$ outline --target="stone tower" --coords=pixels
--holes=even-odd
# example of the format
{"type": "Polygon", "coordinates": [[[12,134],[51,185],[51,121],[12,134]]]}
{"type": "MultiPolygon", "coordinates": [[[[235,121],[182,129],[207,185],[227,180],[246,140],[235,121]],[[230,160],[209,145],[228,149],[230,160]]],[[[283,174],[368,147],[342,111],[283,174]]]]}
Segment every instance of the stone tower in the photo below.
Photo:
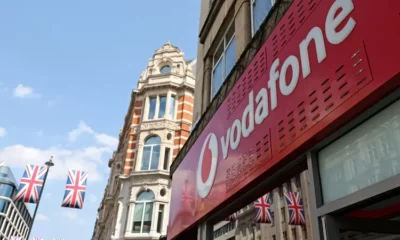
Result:
{"type": "Polygon", "coordinates": [[[193,71],[197,60],[185,60],[184,53],[178,48],[167,42],[160,48],[156,50],[139,79],[137,88],[132,91],[131,100],[123,128],[121,130],[118,148],[109,162],[110,172],[109,182],[106,187],[105,194],[100,206],[93,239],[157,239],[162,235],[166,235],[169,213],[170,190],[169,166],[189,136],[192,124],[195,79],[193,71]]]}

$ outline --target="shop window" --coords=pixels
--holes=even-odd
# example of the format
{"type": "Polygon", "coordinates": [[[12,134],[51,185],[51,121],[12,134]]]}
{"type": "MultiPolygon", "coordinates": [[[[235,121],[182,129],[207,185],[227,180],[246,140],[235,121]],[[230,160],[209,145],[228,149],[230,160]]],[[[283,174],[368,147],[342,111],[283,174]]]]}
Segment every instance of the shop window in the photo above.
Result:
{"type": "Polygon", "coordinates": [[[169,170],[168,169],[170,154],[170,148],[165,148],[164,155],[163,169],[165,170],[169,170]]]}
{"type": "Polygon", "coordinates": [[[160,73],[163,74],[170,73],[171,71],[171,67],[169,65],[165,65],[167,66],[163,66],[160,70],[160,73]]]}
{"type": "Polygon", "coordinates": [[[133,227],[132,232],[135,233],[149,233],[150,231],[151,224],[152,220],[152,216],[154,197],[154,193],[151,191],[147,191],[140,193],[136,201],[134,214],[133,219],[133,227]]]}
{"type": "Polygon", "coordinates": [[[266,17],[274,4],[275,4],[275,0],[251,0],[251,11],[252,31],[252,35],[254,35],[260,27],[266,17]]]}
{"type": "Polygon", "coordinates": [[[166,111],[166,101],[167,97],[165,96],[160,96],[159,98],[160,102],[159,106],[158,117],[160,119],[165,117],[166,111]]]}
{"type": "Polygon", "coordinates": [[[157,230],[157,233],[161,233],[162,229],[163,220],[164,214],[164,204],[160,204],[158,214],[157,230]]]}
{"type": "Polygon", "coordinates": [[[157,98],[155,97],[151,97],[149,100],[149,106],[148,119],[150,120],[155,118],[156,106],[157,102],[157,98]]]}
{"type": "Polygon", "coordinates": [[[224,36],[220,44],[215,52],[213,56],[213,65],[211,91],[211,100],[215,96],[218,91],[229,74],[236,62],[236,49],[235,30],[235,26],[234,22],[232,22],[224,36]]]}
{"type": "Polygon", "coordinates": [[[145,143],[143,148],[143,152],[141,170],[154,170],[158,169],[158,165],[160,154],[161,139],[157,136],[154,136],[149,138],[145,141],[145,143]]]}

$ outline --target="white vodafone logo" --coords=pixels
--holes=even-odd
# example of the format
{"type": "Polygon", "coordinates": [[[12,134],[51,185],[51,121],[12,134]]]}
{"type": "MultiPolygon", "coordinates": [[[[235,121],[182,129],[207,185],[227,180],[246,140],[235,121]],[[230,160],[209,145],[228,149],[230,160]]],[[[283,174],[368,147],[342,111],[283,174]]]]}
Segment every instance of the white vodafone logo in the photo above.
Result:
{"type": "Polygon", "coordinates": [[[199,159],[197,171],[197,182],[196,180],[198,194],[201,198],[205,198],[209,193],[212,187],[215,177],[217,168],[218,158],[218,143],[216,135],[214,133],[210,133],[205,140],[202,147],[199,159]],[[204,182],[203,183],[202,174],[203,162],[204,158],[204,154],[206,150],[207,147],[211,152],[211,165],[209,173],[206,181],[204,182]]]}

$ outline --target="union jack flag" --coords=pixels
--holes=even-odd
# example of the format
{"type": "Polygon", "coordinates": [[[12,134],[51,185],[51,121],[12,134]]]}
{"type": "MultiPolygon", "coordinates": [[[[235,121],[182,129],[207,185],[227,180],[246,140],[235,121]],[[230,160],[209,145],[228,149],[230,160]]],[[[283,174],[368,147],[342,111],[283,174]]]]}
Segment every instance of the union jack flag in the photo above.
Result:
{"type": "Polygon", "coordinates": [[[228,221],[236,221],[237,219],[237,213],[236,212],[228,216],[225,220],[228,221]]]}
{"type": "Polygon", "coordinates": [[[43,238],[37,237],[33,237],[33,240],[43,240],[43,238]]]}
{"type": "Polygon", "coordinates": [[[256,216],[254,220],[254,222],[261,223],[271,223],[272,221],[271,207],[270,196],[270,192],[259,198],[254,202],[255,212],[256,210],[256,216]]]}
{"type": "Polygon", "coordinates": [[[305,223],[304,207],[299,192],[287,192],[289,193],[285,193],[285,197],[289,213],[289,225],[304,225],[305,223]]]}
{"type": "Polygon", "coordinates": [[[88,173],[86,172],[75,170],[69,170],[64,197],[62,203],[62,207],[64,207],[82,209],[83,206],[86,189],[86,185],[87,181],[88,173]]]}
{"type": "Polygon", "coordinates": [[[39,200],[39,196],[42,189],[43,184],[47,169],[45,166],[30,165],[26,165],[25,171],[19,185],[18,192],[15,198],[15,201],[22,201],[26,203],[37,203],[39,200]]]}

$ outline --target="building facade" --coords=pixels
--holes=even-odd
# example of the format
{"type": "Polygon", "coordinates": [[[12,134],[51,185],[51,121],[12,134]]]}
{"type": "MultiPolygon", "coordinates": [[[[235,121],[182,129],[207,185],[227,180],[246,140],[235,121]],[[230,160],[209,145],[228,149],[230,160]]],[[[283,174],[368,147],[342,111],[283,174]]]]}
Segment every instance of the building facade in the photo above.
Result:
{"type": "Polygon", "coordinates": [[[0,167],[0,233],[1,239],[7,239],[11,237],[21,237],[26,240],[30,228],[32,225],[32,218],[25,203],[21,202],[14,202],[14,198],[17,192],[17,184],[10,168],[4,165],[0,167]]]}
{"type": "Polygon", "coordinates": [[[195,79],[193,71],[196,65],[196,60],[186,60],[184,54],[181,50],[170,43],[166,43],[160,49],[156,50],[140,77],[137,89],[132,90],[131,101],[125,120],[124,126],[121,130],[118,148],[109,162],[110,175],[103,199],[99,208],[93,239],[99,240],[118,239],[157,239],[166,234],[169,215],[169,205],[171,193],[169,169],[173,160],[188,138],[192,124],[195,79]]]}
{"type": "Polygon", "coordinates": [[[177,156],[171,167],[172,189],[183,187],[181,176],[186,174],[185,182],[194,200],[192,213],[175,214],[183,209],[180,204],[185,192],[174,191],[172,197],[168,239],[269,239],[273,240],[322,239],[399,239],[400,232],[398,228],[400,191],[399,156],[400,137],[399,132],[400,67],[394,64],[400,52],[396,42],[400,40],[400,35],[395,33],[399,23],[398,12],[393,9],[400,6],[400,2],[387,0],[378,3],[360,0],[201,0],[201,7],[194,110],[195,125],[187,142],[177,156]],[[282,195],[295,192],[300,193],[305,220],[302,224],[289,224],[289,208],[282,195]],[[253,223],[255,216],[254,201],[266,193],[271,193],[272,223],[253,223]],[[237,221],[222,221],[228,216],[237,211],[237,221]],[[371,25],[368,19],[383,17],[387,20],[378,20],[371,25]],[[187,224],[179,225],[183,218],[187,224]]]}

